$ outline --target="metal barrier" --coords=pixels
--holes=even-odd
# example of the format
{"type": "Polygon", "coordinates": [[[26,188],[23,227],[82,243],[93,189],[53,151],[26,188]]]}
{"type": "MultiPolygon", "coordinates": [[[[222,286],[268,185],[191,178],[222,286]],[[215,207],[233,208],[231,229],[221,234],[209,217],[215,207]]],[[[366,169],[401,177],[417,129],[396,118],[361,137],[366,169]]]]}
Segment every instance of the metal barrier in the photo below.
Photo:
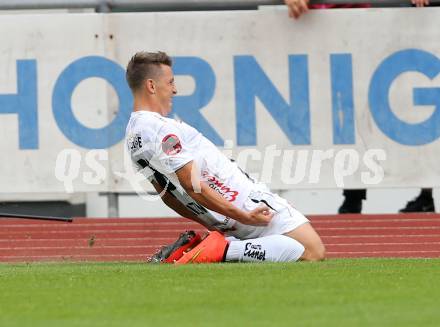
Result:
{"type": "MultiPolygon", "coordinates": [[[[185,0],[22,0],[18,1],[8,0],[0,0],[0,10],[48,9],[78,9],[93,8],[99,12],[124,11],[173,11],[196,10],[245,10],[256,9],[260,6],[267,5],[279,5],[284,4],[284,0],[185,0]]],[[[311,3],[316,4],[359,4],[368,2],[374,7],[410,6],[410,0],[312,0],[311,3]]],[[[430,4],[440,4],[440,0],[431,0],[430,4]]]]}

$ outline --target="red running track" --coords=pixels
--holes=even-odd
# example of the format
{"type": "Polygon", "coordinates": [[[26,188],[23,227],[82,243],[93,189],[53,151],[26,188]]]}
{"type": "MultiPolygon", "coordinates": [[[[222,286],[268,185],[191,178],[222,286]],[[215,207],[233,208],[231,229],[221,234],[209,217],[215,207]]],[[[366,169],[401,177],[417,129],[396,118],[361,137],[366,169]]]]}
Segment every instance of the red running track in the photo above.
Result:
{"type": "MultiPolygon", "coordinates": [[[[0,217],[0,262],[63,261],[143,261],[161,246],[174,241],[182,231],[190,229],[201,231],[206,230],[199,225],[182,218],[139,218],[103,219],[77,218],[71,223],[3,218],[0,217]]],[[[326,244],[328,258],[377,257],[400,257],[429,258],[440,257],[440,214],[400,214],[398,215],[351,215],[311,216],[310,220],[326,244]]]]}

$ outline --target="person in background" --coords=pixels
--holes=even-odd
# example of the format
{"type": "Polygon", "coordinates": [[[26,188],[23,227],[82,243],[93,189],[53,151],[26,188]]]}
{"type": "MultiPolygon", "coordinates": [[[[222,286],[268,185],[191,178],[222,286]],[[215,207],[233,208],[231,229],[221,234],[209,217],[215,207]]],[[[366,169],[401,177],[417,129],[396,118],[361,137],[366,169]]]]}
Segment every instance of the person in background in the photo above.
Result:
{"type": "MultiPolygon", "coordinates": [[[[372,6],[368,3],[360,4],[310,4],[310,0],[284,0],[285,4],[287,5],[290,17],[297,19],[306,12],[310,9],[321,9],[342,8],[367,8],[372,6]]],[[[429,0],[411,0],[411,4],[414,6],[419,7],[429,6],[429,0]]]]}
{"type": "Polygon", "coordinates": [[[423,212],[435,212],[434,199],[433,201],[432,190],[431,188],[422,188],[420,193],[416,198],[412,200],[407,202],[407,205],[403,208],[399,210],[400,213],[423,212]]]}
{"type": "MultiPolygon", "coordinates": [[[[367,8],[372,6],[368,3],[360,4],[310,4],[308,0],[285,0],[285,4],[287,5],[290,18],[291,17],[297,19],[311,9],[351,8],[367,8]]],[[[338,210],[338,214],[361,213],[362,209],[362,201],[366,199],[367,189],[354,189],[350,190],[346,189],[343,191],[344,201],[338,210]]],[[[408,202],[405,208],[398,210],[402,213],[413,212],[435,212],[433,197],[432,196],[432,189],[422,189],[420,194],[413,200],[408,202]]],[[[418,7],[429,6],[429,0],[411,0],[411,5],[418,7]]]]}

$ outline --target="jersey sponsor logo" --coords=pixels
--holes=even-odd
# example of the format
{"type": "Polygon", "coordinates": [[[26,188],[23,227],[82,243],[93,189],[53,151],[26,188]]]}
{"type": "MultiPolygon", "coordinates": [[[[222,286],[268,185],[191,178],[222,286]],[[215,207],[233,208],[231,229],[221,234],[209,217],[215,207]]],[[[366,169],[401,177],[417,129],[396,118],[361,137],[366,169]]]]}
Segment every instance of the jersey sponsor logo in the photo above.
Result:
{"type": "Polygon", "coordinates": [[[213,189],[223,196],[224,198],[230,202],[234,202],[239,194],[239,192],[231,189],[231,188],[227,186],[223,183],[218,180],[215,176],[209,175],[209,173],[203,171],[202,176],[206,181],[207,182],[209,187],[213,189]]]}
{"type": "Polygon", "coordinates": [[[163,138],[162,143],[162,149],[165,154],[170,155],[174,155],[178,154],[182,150],[182,146],[180,141],[178,137],[174,134],[168,134],[163,138]]]}
{"type": "Polygon", "coordinates": [[[127,143],[129,148],[129,150],[136,150],[142,148],[142,138],[139,134],[135,134],[128,137],[127,143]]]}
{"type": "Polygon", "coordinates": [[[261,245],[257,244],[253,244],[250,242],[248,242],[247,244],[246,242],[244,256],[258,260],[263,261],[265,261],[266,251],[267,250],[263,250],[261,245]]]}

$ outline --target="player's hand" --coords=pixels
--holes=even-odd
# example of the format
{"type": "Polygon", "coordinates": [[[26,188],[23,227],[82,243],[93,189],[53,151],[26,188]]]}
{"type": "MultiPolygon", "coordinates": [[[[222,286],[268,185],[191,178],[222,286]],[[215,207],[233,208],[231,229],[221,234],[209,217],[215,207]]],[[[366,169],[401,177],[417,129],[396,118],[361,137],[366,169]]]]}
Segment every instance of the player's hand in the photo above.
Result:
{"type": "Polygon", "coordinates": [[[249,212],[248,213],[246,224],[256,226],[264,226],[268,225],[271,220],[272,219],[274,214],[267,206],[263,205],[249,212]]]}
{"type": "Polygon", "coordinates": [[[417,7],[421,7],[428,6],[429,4],[429,0],[411,0],[411,3],[417,7]]]}
{"type": "MultiPolygon", "coordinates": [[[[289,17],[292,17],[296,19],[298,18],[304,13],[308,11],[308,4],[309,0],[284,0],[286,5],[287,5],[289,14],[289,17]]],[[[416,1],[421,1],[422,0],[418,0],[416,1]]],[[[413,0],[411,1],[415,1],[416,0],[413,0]]]]}

